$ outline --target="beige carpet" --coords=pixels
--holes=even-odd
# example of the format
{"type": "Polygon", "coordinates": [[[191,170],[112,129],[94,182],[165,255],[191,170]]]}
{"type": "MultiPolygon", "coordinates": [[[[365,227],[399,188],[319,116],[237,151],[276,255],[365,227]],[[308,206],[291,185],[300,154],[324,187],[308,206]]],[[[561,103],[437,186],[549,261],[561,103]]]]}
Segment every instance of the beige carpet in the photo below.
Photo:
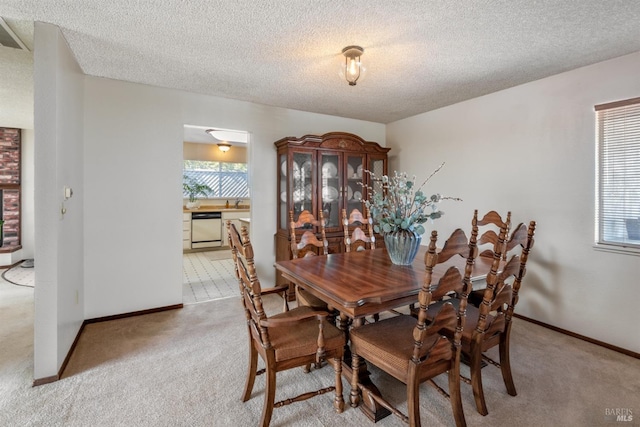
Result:
{"type": "MultiPolygon", "coordinates": [[[[253,426],[258,424],[262,406],[264,378],[258,377],[251,401],[243,404],[239,398],[244,383],[247,354],[247,338],[239,300],[234,298],[187,306],[183,309],[87,325],[62,380],[32,388],[33,372],[33,290],[0,283],[0,426],[253,426]]],[[[462,385],[465,414],[469,426],[604,426],[635,424],[606,421],[606,408],[626,408],[632,410],[636,426],[640,417],[640,361],[517,319],[514,325],[512,351],[517,397],[507,396],[498,369],[491,366],[484,368],[485,390],[490,415],[483,417],[475,411],[470,386],[462,385]]],[[[334,414],[331,393],[305,401],[274,410],[271,426],[363,426],[372,425],[358,409],[347,408],[343,414],[334,414]]],[[[297,368],[278,374],[277,400],[332,384],[332,368],[328,367],[306,374],[297,368]]],[[[449,403],[426,384],[421,390],[422,424],[430,426],[454,426],[449,403]]],[[[372,378],[388,398],[406,410],[404,386],[372,367],[372,378]]],[[[399,419],[391,416],[376,424],[380,426],[405,426],[399,419]]],[[[273,300],[268,303],[270,310],[278,310],[280,301],[273,300]]],[[[344,382],[346,400],[348,396],[348,384],[344,382]]]]}

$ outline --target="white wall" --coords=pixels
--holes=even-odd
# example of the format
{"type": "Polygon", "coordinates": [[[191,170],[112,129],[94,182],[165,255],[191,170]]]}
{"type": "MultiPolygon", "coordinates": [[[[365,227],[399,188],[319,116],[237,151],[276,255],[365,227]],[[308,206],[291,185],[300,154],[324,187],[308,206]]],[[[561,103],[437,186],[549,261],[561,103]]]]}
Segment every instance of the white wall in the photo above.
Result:
{"type": "Polygon", "coordinates": [[[637,330],[640,319],[637,303],[640,298],[640,257],[594,250],[595,115],[593,107],[597,104],[640,96],[640,52],[630,55],[582,68],[389,124],[387,128],[387,146],[392,148],[391,168],[425,176],[443,160],[447,165],[430,183],[426,190],[462,197],[464,202],[442,202],[441,207],[447,214],[432,225],[445,237],[459,225],[469,230],[473,209],[483,212],[493,209],[503,214],[511,209],[515,223],[537,220],[536,243],[531,255],[517,311],[523,315],[579,334],[640,353],[640,335],[637,330]]]}
{"type": "Polygon", "coordinates": [[[183,124],[201,124],[250,132],[249,158],[252,214],[252,240],[256,253],[257,266],[263,282],[272,284],[274,276],[274,236],[276,229],[276,153],[273,142],[283,137],[337,131],[353,132],[367,140],[385,143],[385,127],[381,124],[277,108],[203,95],[87,76],[85,80],[85,117],[84,128],[85,150],[85,318],[93,318],[148,309],[182,303],[182,144],[183,124]]]}
{"type": "Polygon", "coordinates": [[[34,81],[35,173],[35,252],[38,259],[35,266],[34,376],[38,380],[57,375],[83,321],[83,185],[82,173],[83,85],[83,75],[59,29],[55,26],[37,22],[35,28],[34,81]],[[73,187],[75,194],[66,204],[67,215],[61,216],[63,189],[64,184],[73,187]]]}

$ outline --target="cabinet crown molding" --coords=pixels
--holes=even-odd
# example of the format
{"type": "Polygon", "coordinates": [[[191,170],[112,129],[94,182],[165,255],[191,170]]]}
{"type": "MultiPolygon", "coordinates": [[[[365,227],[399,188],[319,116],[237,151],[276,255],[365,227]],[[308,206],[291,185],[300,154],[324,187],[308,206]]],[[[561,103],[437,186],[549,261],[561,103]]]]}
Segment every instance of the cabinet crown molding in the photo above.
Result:
{"type": "Polygon", "coordinates": [[[285,137],[275,142],[274,145],[279,148],[283,146],[296,146],[314,148],[320,148],[330,150],[341,150],[356,151],[361,150],[370,153],[375,153],[386,154],[390,148],[380,146],[377,142],[367,141],[354,134],[343,132],[332,132],[321,135],[307,135],[300,137],[285,137]]]}

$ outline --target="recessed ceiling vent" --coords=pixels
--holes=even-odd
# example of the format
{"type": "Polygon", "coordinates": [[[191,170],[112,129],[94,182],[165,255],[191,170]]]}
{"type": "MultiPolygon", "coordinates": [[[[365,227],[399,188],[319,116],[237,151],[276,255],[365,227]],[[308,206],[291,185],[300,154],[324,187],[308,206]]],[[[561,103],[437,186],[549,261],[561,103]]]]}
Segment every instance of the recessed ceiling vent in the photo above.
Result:
{"type": "Polygon", "coordinates": [[[6,47],[7,47],[29,51],[29,50],[26,46],[14,32],[5,21],[5,20],[0,17],[0,45],[6,47]]]}

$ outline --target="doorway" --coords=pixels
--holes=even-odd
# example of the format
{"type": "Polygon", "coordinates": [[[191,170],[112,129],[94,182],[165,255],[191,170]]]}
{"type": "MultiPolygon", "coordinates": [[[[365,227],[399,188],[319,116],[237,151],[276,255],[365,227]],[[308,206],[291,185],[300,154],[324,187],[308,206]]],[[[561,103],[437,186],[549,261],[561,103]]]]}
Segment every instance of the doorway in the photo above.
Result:
{"type": "Polygon", "coordinates": [[[212,126],[184,125],[183,154],[183,304],[191,304],[238,296],[237,280],[226,237],[226,222],[230,220],[239,226],[240,222],[249,225],[251,217],[251,200],[249,192],[249,175],[248,154],[249,134],[245,131],[228,129],[212,126]],[[202,223],[193,224],[194,218],[206,215],[218,216],[222,221],[210,221],[205,225],[219,227],[221,229],[211,230],[211,235],[219,235],[221,239],[209,243],[194,242],[194,236],[200,235],[202,223]]]}

